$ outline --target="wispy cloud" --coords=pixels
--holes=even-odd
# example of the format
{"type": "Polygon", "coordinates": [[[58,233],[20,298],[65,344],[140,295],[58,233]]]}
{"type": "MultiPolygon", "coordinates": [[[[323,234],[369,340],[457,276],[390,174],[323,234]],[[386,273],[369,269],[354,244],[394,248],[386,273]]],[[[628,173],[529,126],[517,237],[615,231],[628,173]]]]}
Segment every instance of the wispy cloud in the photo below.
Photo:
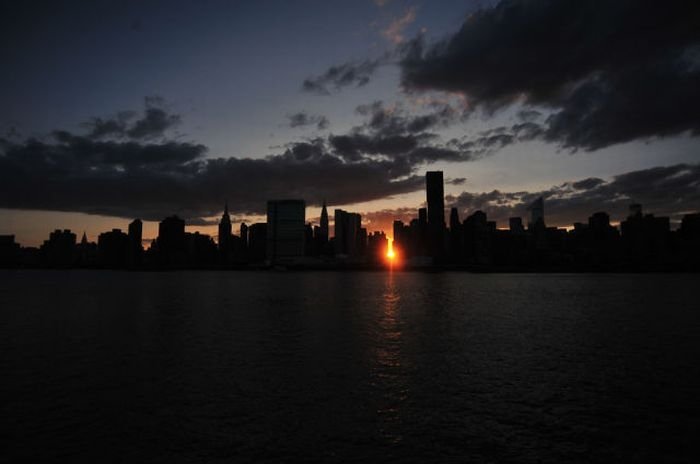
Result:
{"type": "Polygon", "coordinates": [[[416,18],[416,7],[414,6],[408,8],[403,15],[391,21],[389,25],[381,32],[384,37],[392,43],[397,45],[405,41],[403,34],[404,29],[414,22],[416,18]]]}
{"type": "Polygon", "coordinates": [[[287,115],[288,123],[289,127],[294,128],[311,126],[315,126],[319,130],[323,130],[329,127],[329,122],[326,116],[320,115],[310,114],[304,111],[301,111],[296,113],[287,115]]]}

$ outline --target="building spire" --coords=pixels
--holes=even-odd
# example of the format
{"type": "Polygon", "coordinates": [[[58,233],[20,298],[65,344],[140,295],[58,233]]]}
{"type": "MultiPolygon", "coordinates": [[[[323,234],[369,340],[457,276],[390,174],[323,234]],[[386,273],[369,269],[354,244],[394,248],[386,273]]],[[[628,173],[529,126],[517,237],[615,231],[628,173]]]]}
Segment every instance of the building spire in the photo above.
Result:
{"type": "Polygon", "coordinates": [[[230,224],[230,217],[228,207],[228,201],[226,201],[224,211],[222,215],[220,223],[223,224],[230,224]]]}
{"type": "Polygon", "coordinates": [[[86,235],[86,232],[84,231],[82,236],[81,243],[82,244],[84,245],[88,243],[86,235]]]}
{"type": "Polygon", "coordinates": [[[326,201],[324,198],[320,219],[320,232],[322,237],[324,241],[328,241],[329,229],[329,220],[327,210],[326,201]]]}

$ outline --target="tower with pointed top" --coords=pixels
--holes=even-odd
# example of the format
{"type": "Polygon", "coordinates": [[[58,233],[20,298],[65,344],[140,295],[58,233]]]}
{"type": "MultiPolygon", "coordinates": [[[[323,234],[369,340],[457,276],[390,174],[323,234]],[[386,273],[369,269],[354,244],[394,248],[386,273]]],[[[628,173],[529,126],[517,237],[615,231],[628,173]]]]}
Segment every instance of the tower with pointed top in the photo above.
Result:
{"type": "Polygon", "coordinates": [[[320,219],[320,227],[319,234],[322,241],[324,243],[328,241],[329,233],[329,220],[327,210],[326,200],[324,198],[320,219]]]}
{"type": "Polygon", "coordinates": [[[227,201],[225,204],[225,208],[218,226],[218,247],[223,259],[227,260],[231,252],[231,241],[232,228],[227,201]]]}

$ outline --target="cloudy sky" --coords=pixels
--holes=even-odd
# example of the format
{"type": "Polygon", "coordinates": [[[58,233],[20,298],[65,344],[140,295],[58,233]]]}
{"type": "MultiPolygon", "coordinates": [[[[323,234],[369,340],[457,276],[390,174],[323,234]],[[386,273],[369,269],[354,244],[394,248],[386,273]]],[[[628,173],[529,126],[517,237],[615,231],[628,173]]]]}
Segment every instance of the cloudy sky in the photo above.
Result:
{"type": "Polygon", "coordinates": [[[607,210],[615,221],[624,217],[629,203],[642,202],[648,212],[679,219],[684,213],[700,210],[700,8],[696,1],[459,0],[247,1],[44,1],[2,2],[0,16],[0,233],[15,234],[23,245],[38,245],[53,228],[70,228],[93,239],[102,230],[125,226],[134,216],[146,220],[145,236],[155,236],[158,219],[177,212],[195,229],[215,234],[214,222],[226,200],[237,221],[260,221],[267,198],[305,198],[309,220],[318,217],[321,202],[362,213],[369,229],[387,229],[394,218],[409,220],[424,201],[424,171],[445,171],[447,206],[458,206],[462,219],[479,208],[504,227],[509,216],[526,214],[526,207],[536,196],[544,195],[547,224],[562,226],[585,220],[595,211],[607,210]]]}

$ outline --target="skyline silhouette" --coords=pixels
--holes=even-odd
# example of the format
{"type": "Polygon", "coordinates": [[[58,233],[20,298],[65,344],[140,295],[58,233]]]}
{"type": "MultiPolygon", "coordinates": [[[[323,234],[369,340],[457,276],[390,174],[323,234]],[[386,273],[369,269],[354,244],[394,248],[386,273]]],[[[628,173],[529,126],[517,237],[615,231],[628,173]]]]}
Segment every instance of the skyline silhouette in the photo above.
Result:
{"type": "Polygon", "coordinates": [[[0,265],[7,267],[142,269],[175,269],[192,268],[221,269],[289,266],[299,269],[359,269],[388,267],[394,269],[453,269],[498,271],[521,270],[578,270],[589,271],[700,270],[700,212],[685,214],[678,229],[672,231],[669,218],[644,213],[642,204],[630,203],[628,217],[617,226],[611,224],[609,214],[603,211],[593,212],[586,222],[577,222],[569,230],[546,225],[545,202],[543,197],[536,198],[528,208],[529,218],[510,217],[508,229],[501,229],[481,210],[472,211],[461,220],[457,207],[451,208],[446,222],[442,171],[427,171],[425,175],[426,207],[417,209],[416,214],[407,224],[396,218],[388,235],[384,230],[370,232],[362,225],[362,214],[335,209],[331,226],[325,200],[317,224],[306,221],[306,205],[304,199],[268,200],[267,221],[251,224],[241,223],[238,234],[234,233],[227,201],[218,225],[218,237],[185,231],[186,221],[174,214],[159,222],[158,235],[145,250],[143,246],[143,222],[138,218],[129,223],[127,234],[118,228],[101,233],[96,242],[89,242],[84,232],[79,244],[70,229],[55,230],[39,248],[21,247],[11,235],[0,235],[0,265]]]}

